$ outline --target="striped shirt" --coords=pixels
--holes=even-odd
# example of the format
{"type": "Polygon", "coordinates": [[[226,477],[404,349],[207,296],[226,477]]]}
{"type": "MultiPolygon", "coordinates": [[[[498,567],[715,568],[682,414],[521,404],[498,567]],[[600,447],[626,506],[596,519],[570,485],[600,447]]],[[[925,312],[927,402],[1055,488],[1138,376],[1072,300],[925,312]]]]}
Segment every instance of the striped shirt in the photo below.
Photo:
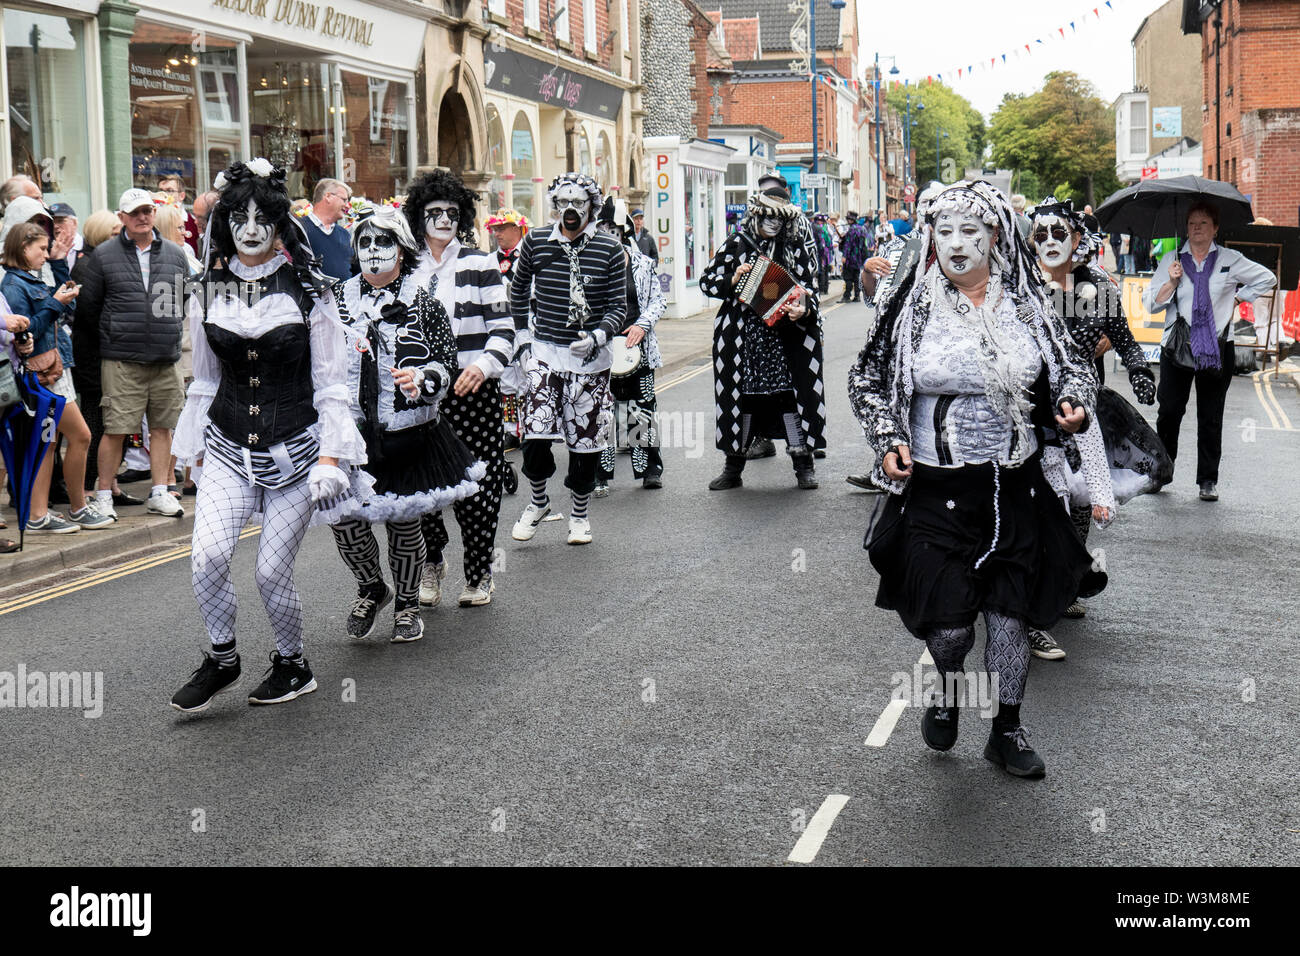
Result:
{"type": "Polygon", "coordinates": [[[449,314],[458,352],[458,363],[461,370],[475,364],[487,378],[498,378],[514,354],[514,324],[510,311],[506,285],[495,254],[464,246],[454,238],[444,251],[441,262],[435,263],[426,243],[421,249],[415,276],[420,285],[427,287],[432,279],[438,280],[433,292],[449,314]]]}
{"type": "MultiPolygon", "coordinates": [[[[535,339],[566,347],[577,339],[580,328],[570,324],[570,261],[561,244],[567,242],[557,225],[530,230],[522,241],[520,254],[512,272],[511,304],[517,323],[528,321],[530,306],[533,310],[532,327],[535,339]]],[[[626,299],[625,257],[621,245],[613,238],[597,232],[591,226],[577,239],[579,263],[591,316],[585,327],[585,331],[604,330],[607,340],[619,334],[625,325],[626,299]]]]}

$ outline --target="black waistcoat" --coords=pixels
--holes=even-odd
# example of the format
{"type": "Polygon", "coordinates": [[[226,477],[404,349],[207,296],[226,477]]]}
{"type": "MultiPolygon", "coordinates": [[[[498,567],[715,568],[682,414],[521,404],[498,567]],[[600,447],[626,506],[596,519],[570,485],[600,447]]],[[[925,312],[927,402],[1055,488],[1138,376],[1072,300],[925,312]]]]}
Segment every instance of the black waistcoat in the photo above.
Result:
{"type": "Polygon", "coordinates": [[[232,273],[214,270],[214,280],[236,283],[244,295],[265,296],[277,293],[288,294],[296,301],[304,321],[281,325],[256,338],[246,338],[205,321],[206,338],[222,366],[222,378],[209,412],[210,419],[231,441],[260,452],[299,433],[317,420],[311,371],[308,317],[314,304],[311,297],[294,278],[292,268],[285,266],[260,281],[241,283],[232,273]]]}

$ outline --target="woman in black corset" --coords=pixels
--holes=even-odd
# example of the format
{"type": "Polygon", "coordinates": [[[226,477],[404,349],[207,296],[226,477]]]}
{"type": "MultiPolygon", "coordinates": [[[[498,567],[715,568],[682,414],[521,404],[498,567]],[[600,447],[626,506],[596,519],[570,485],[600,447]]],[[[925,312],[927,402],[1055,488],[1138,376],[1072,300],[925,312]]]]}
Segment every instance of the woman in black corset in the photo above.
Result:
{"type": "Polygon", "coordinates": [[[172,697],[172,707],[187,713],[202,710],[241,675],[236,647],[236,601],[229,566],[241,530],[254,514],[262,513],[255,579],[277,642],[265,680],[247,698],[251,704],[283,703],[318,688],[303,653],[301,602],[293,583],[294,562],[316,504],[338,498],[348,490],[347,476],[339,466],[365,462],[365,445],[349,411],[347,344],[334,300],[301,229],[292,218],[282,170],[264,159],[234,164],[215,181],[220,197],[209,221],[208,261],[189,305],[195,376],[172,443],[177,459],[203,467],[199,478],[193,539],[193,584],[211,645],[191,679],[172,697]]]}

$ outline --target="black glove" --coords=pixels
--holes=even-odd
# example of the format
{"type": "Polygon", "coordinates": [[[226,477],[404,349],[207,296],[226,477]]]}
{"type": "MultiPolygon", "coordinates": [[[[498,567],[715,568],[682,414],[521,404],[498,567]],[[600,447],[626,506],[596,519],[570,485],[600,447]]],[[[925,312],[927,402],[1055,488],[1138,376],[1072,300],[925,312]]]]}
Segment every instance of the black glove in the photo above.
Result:
{"type": "Polygon", "coordinates": [[[1138,402],[1144,405],[1154,405],[1156,394],[1156,388],[1154,374],[1149,367],[1141,366],[1129,370],[1129,380],[1138,402]]]}

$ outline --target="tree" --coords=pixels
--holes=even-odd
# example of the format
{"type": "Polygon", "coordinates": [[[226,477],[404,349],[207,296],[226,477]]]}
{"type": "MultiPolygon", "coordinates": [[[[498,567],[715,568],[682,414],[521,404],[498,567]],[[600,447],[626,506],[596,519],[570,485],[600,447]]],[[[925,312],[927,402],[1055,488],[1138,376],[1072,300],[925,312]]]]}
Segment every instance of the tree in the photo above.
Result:
{"type": "MultiPolygon", "coordinates": [[[[1073,198],[1078,204],[1096,204],[1120,186],[1115,173],[1114,112],[1097,96],[1094,86],[1073,72],[1053,72],[1046,75],[1042,89],[1030,95],[1007,94],[993,116],[989,131],[994,165],[1032,173],[1035,183],[1045,187],[1060,184],[1053,192],[1056,196],[1073,198]]],[[[1042,196],[1029,196],[1031,203],[1042,196]]]]}
{"type": "Polygon", "coordinates": [[[887,103],[905,122],[907,97],[911,96],[912,145],[916,158],[916,168],[912,174],[920,192],[929,181],[936,179],[952,182],[962,177],[967,166],[980,164],[986,141],[985,125],[982,115],[964,98],[942,83],[933,83],[912,88],[898,87],[889,91],[886,96],[887,103]],[[936,131],[940,138],[939,148],[943,163],[942,169],[936,167],[936,131]],[[922,102],[925,109],[917,109],[922,102]]]}

